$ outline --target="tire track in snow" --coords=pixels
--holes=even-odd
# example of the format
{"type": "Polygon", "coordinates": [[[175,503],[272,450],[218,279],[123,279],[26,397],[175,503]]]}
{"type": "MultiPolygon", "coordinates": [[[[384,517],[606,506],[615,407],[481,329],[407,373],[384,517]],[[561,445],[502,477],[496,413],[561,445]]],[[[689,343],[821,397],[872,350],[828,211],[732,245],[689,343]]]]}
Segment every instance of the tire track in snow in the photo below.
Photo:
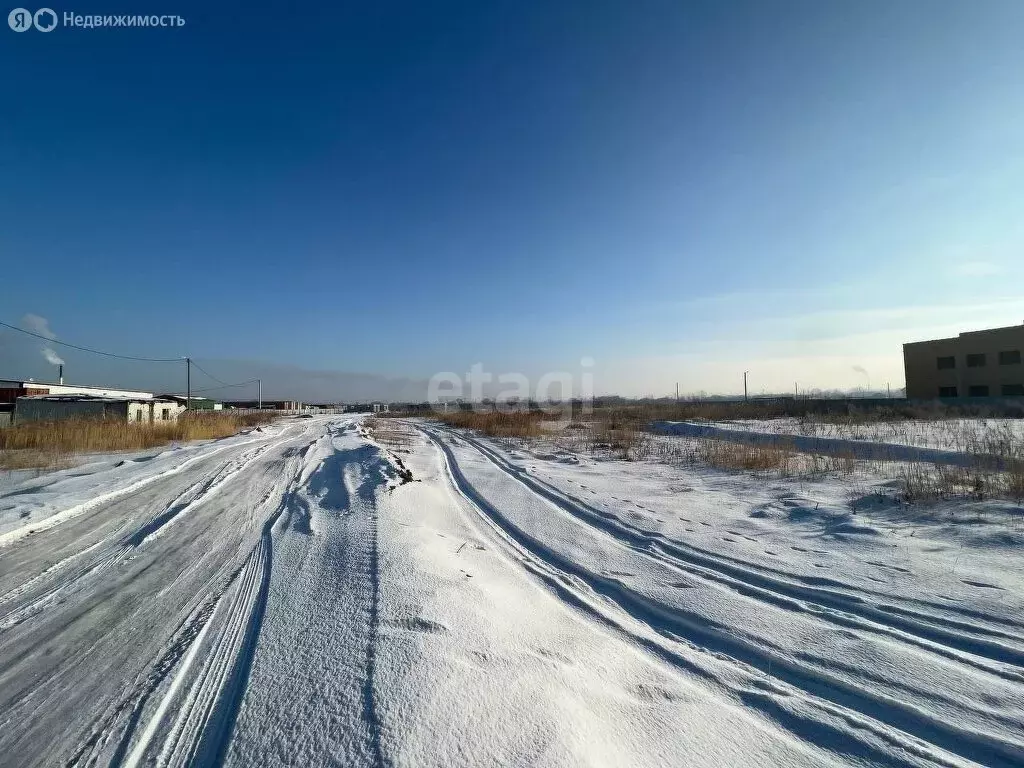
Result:
{"type": "Polygon", "coordinates": [[[139,529],[125,540],[125,546],[133,549],[144,545],[156,539],[183,516],[211,498],[232,478],[242,472],[265,452],[279,445],[288,438],[263,445],[224,465],[209,478],[196,484],[178,498],[161,514],[139,529]]]}
{"type": "MultiPolygon", "coordinates": [[[[209,476],[191,484],[174,499],[163,512],[121,540],[121,544],[115,551],[102,555],[74,573],[58,582],[30,601],[0,616],[0,633],[44,611],[56,601],[87,587],[91,580],[105,571],[133,557],[134,552],[160,536],[167,527],[195,508],[211,499],[223,485],[244,470],[264,453],[280,444],[284,439],[261,446],[224,464],[209,476]]],[[[34,579],[0,597],[0,606],[28,592],[41,579],[60,571],[85,554],[108,542],[104,540],[52,566],[34,579]]]]}
{"type": "MultiPolygon", "coordinates": [[[[819,709],[854,726],[842,738],[851,739],[862,730],[916,758],[945,765],[959,765],[957,758],[984,762],[989,765],[1009,768],[1024,763],[1024,748],[993,735],[977,733],[924,712],[917,707],[861,687],[822,669],[811,669],[774,650],[748,641],[697,613],[675,606],[671,608],[640,594],[616,580],[595,573],[552,550],[513,523],[481,495],[463,473],[450,447],[428,428],[419,427],[442,453],[452,485],[523,558],[531,572],[545,574],[544,580],[573,607],[585,607],[585,613],[602,615],[602,623],[623,626],[587,597],[589,593],[617,606],[623,613],[658,636],[673,642],[684,641],[719,658],[725,657],[790,687],[795,694],[804,696],[819,709]],[[948,754],[948,758],[934,752],[934,746],[948,754]]],[[[783,722],[796,716],[792,712],[780,713],[778,700],[762,691],[731,691],[744,702],[783,722]]],[[[680,654],[661,647],[654,652],[693,674],[696,666],[680,654]]],[[[800,736],[813,742],[821,738],[814,730],[825,725],[818,722],[798,724],[800,736]]],[[[893,754],[880,752],[875,757],[891,764],[893,754]]],[[[708,673],[700,669],[699,675],[707,680],[708,673]]],[[[640,641],[651,651],[653,643],[640,641]]],[[[622,628],[636,640],[635,632],[622,628]]],[[[548,496],[529,488],[543,498],[548,496]]]]}
{"type": "MultiPolygon", "coordinates": [[[[932,624],[970,634],[975,633],[988,637],[1018,642],[1024,635],[1024,622],[1007,616],[996,615],[964,607],[901,596],[864,587],[857,587],[829,578],[797,574],[695,546],[630,524],[621,518],[596,508],[579,498],[511,463],[496,451],[469,437],[461,437],[478,448],[489,451],[496,462],[504,462],[504,469],[525,482],[531,482],[579,507],[595,516],[593,522],[599,526],[611,523],[628,536],[639,535],[645,543],[679,547],[698,556],[709,558],[728,567],[736,566],[758,577],[780,580],[788,587],[809,588],[815,594],[857,605],[865,603],[865,597],[882,600],[896,599],[911,604],[950,613],[989,624],[1005,627],[1005,631],[905,607],[882,603],[876,606],[879,611],[904,617],[925,625],[932,624]],[[855,594],[834,591],[829,588],[849,590],[855,594]]],[[[458,434],[442,426],[439,430],[453,436],[458,434]]],[[[864,561],[872,566],[880,564],[864,561]]]]}
{"type": "Polygon", "coordinates": [[[990,630],[987,638],[975,635],[979,628],[960,622],[922,615],[910,616],[908,611],[888,610],[866,604],[861,598],[815,587],[798,584],[757,572],[734,561],[730,562],[711,553],[626,524],[617,518],[613,519],[581,500],[523,472],[477,440],[463,436],[465,442],[480,452],[501,470],[578,520],[607,534],[632,550],[678,567],[686,573],[714,582],[748,597],[765,601],[782,608],[815,615],[839,626],[880,634],[1014,682],[1024,682],[1024,651],[996,642],[995,637],[1018,641],[1018,636],[990,630]],[[973,657],[978,657],[1018,668],[1010,671],[973,657]],[[945,626],[933,626],[929,621],[944,622],[945,626]]]}
{"type": "Polygon", "coordinates": [[[366,444],[349,430],[332,429],[312,451],[290,507],[274,528],[275,563],[267,602],[266,615],[248,689],[240,708],[223,764],[243,766],[261,764],[269,758],[280,763],[384,766],[383,733],[375,685],[379,623],[379,555],[377,547],[376,497],[395,473],[377,447],[366,444]]]}
{"type": "MultiPolygon", "coordinates": [[[[264,613],[272,561],[272,534],[295,495],[311,443],[291,456],[297,457],[297,467],[284,475],[290,478],[282,491],[278,485],[270,489],[256,505],[257,509],[269,502],[278,488],[281,498],[265,521],[258,541],[240,567],[214,586],[200,604],[177,629],[164,652],[124,697],[94,722],[94,728],[66,765],[96,765],[112,749],[109,766],[148,764],[152,762],[162,765],[216,765],[221,762],[250,670],[254,649],[264,613]]],[[[184,499],[191,491],[186,489],[177,499],[184,499]]]]}
{"type": "MultiPolygon", "coordinates": [[[[265,612],[273,559],[273,532],[279,528],[286,512],[292,508],[308,468],[306,457],[313,443],[296,453],[299,463],[277,507],[264,524],[260,539],[243,566],[232,578],[204,626],[204,630],[219,620],[220,624],[210,642],[197,673],[183,692],[179,681],[188,676],[191,664],[185,661],[148,722],[139,740],[124,761],[112,760],[110,764],[132,767],[153,759],[153,738],[164,729],[155,760],[160,766],[214,766],[222,762],[249,676],[255,648],[265,612]],[[168,722],[171,712],[176,712],[174,722],[168,722]]],[[[204,639],[197,636],[188,653],[197,653],[204,639]]],[[[129,729],[122,738],[122,745],[127,747],[133,734],[129,729]]]]}
{"type": "Polygon", "coordinates": [[[37,534],[50,529],[93,509],[104,503],[128,496],[160,480],[182,473],[197,463],[232,448],[268,439],[265,433],[263,436],[215,448],[190,458],[171,468],[136,481],[125,486],[96,496],[84,502],[74,505],[36,522],[29,523],[0,535],[0,549],[11,545],[28,536],[37,534]]]}
{"type": "Polygon", "coordinates": [[[230,586],[221,596],[176,670],[174,677],[129,754],[120,764],[129,768],[154,759],[152,753],[156,751],[155,762],[161,766],[215,765],[225,733],[229,731],[231,711],[244,686],[244,679],[265,602],[271,558],[269,536],[263,536],[230,586]],[[160,731],[166,731],[158,745],[153,742],[160,731]],[[206,634],[213,627],[210,643],[204,643],[206,634]]]}

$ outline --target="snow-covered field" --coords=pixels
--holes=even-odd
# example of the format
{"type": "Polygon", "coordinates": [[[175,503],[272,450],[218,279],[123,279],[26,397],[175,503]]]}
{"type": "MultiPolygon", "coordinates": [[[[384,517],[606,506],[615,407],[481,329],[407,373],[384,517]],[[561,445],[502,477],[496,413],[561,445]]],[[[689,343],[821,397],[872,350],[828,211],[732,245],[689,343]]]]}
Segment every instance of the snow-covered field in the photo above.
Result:
{"type": "Polygon", "coordinates": [[[357,417],[288,420],[228,440],[118,459],[104,457],[58,473],[13,479],[0,489],[0,765],[733,766],[1024,766],[1024,511],[1009,502],[960,502],[907,508],[876,488],[838,478],[772,480],[654,462],[602,461],[558,451],[511,450],[425,422],[406,422],[368,434],[357,417]]]}
{"type": "Polygon", "coordinates": [[[1024,445],[1024,419],[983,419],[900,420],[857,423],[838,423],[807,418],[803,419],[784,417],[771,419],[706,422],[717,428],[778,435],[795,435],[833,439],[864,441],[959,452],[982,452],[1004,444],[1024,445]]]}

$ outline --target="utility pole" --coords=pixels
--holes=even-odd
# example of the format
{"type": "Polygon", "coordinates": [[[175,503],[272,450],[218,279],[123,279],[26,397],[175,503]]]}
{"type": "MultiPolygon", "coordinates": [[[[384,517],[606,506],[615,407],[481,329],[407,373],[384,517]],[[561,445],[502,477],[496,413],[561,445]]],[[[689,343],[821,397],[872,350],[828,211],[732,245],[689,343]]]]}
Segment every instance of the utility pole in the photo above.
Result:
{"type": "Polygon", "coordinates": [[[262,383],[261,379],[257,379],[258,385],[258,408],[262,411],[262,383]]]}
{"type": "Polygon", "coordinates": [[[744,381],[744,402],[748,402],[748,393],[747,376],[750,371],[744,371],[743,375],[744,381]]]}
{"type": "Polygon", "coordinates": [[[677,404],[679,401],[679,385],[677,381],[676,386],[676,397],[675,397],[677,404]]]}
{"type": "Polygon", "coordinates": [[[187,383],[186,406],[187,411],[191,410],[191,376],[190,371],[191,365],[191,361],[190,357],[186,357],[186,369],[187,373],[186,375],[187,383]]]}

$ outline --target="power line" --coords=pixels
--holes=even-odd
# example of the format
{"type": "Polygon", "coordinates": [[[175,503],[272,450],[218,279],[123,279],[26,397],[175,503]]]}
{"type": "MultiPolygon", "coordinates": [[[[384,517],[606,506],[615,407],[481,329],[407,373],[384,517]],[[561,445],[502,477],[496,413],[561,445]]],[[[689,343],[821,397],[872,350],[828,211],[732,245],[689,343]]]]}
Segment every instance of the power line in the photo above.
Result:
{"type": "Polygon", "coordinates": [[[260,382],[260,378],[256,378],[242,382],[229,384],[211,374],[196,363],[194,359],[189,359],[190,365],[194,366],[208,377],[222,385],[219,387],[212,387],[192,391],[199,392],[209,392],[227,388],[235,388],[250,385],[250,384],[260,382]]]}
{"type": "MultiPolygon", "coordinates": [[[[165,363],[179,363],[185,360],[189,367],[194,366],[212,380],[221,385],[220,387],[207,388],[194,391],[205,392],[226,388],[240,387],[259,382],[258,378],[238,383],[230,384],[212,375],[192,359],[183,357],[179,358],[151,358],[123,355],[106,352],[54,339],[42,334],[0,321],[0,326],[40,339],[46,342],[90,353],[112,358],[135,361],[165,363]]],[[[188,389],[191,391],[190,383],[188,389]]]]}
{"type": "Polygon", "coordinates": [[[226,386],[230,386],[225,382],[218,378],[214,376],[201,367],[193,358],[191,361],[191,365],[195,367],[204,374],[211,379],[222,385],[226,386]]]}
{"type": "Polygon", "coordinates": [[[222,386],[192,390],[195,392],[207,392],[219,390],[227,388],[233,388],[245,386],[258,382],[258,379],[253,379],[251,380],[234,384],[226,384],[222,386]]]}
{"type": "Polygon", "coordinates": [[[50,343],[112,358],[144,362],[173,363],[181,363],[185,358],[150,358],[122,355],[97,350],[50,338],[44,335],[2,322],[0,322],[1,326],[38,338],[50,343]]]}

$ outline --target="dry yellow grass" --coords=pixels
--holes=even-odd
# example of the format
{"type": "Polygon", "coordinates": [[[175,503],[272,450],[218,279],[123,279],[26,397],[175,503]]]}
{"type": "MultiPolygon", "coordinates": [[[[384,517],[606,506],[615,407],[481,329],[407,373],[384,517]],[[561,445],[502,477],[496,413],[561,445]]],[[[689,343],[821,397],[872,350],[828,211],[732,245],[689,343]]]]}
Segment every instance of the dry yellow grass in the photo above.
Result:
{"type": "Polygon", "coordinates": [[[718,469],[760,472],[777,472],[783,475],[791,474],[794,457],[794,451],[788,445],[756,445],[726,442],[712,439],[703,439],[698,442],[695,451],[695,457],[699,462],[718,469]]]}
{"type": "Polygon", "coordinates": [[[1007,468],[1007,487],[1008,495],[1019,503],[1024,499],[1024,459],[1018,459],[1010,462],[1007,468]]]}
{"type": "Polygon", "coordinates": [[[74,419],[32,422],[16,425],[0,430],[0,469],[50,468],[66,463],[70,455],[77,453],[112,451],[142,450],[176,442],[227,437],[246,427],[268,422],[272,419],[272,415],[259,413],[241,414],[215,412],[199,413],[181,417],[176,422],[136,423],[111,419],[74,419]]]}
{"type": "Polygon", "coordinates": [[[459,411],[451,413],[436,415],[439,420],[454,427],[477,430],[486,435],[499,438],[523,438],[540,436],[542,432],[540,424],[547,415],[541,412],[459,411]]]}
{"type": "Polygon", "coordinates": [[[651,439],[649,435],[644,431],[630,427],[613,428],[609,422],[597,422],[589,432],[590,450],[607,448],[617,457],[627,460],[639,460],[650,456],[651,439]]]}

